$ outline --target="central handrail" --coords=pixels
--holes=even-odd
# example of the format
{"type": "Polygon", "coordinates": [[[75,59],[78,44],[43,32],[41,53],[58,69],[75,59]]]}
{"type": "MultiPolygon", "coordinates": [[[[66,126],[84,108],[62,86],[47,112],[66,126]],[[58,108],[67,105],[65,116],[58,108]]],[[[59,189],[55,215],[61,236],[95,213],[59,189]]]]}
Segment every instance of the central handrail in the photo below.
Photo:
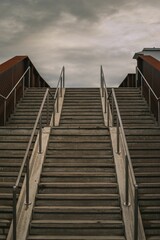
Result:
{"type": "Polygon", "coordinates": [[[127,142],[121,117],[121,116],[117,100],[114,89],[112,88],[108,95],[108,93],[107,87],[104,74],[102,66],[101,65],[100,74],[100,81],[101,87],[102,101],[104,101],[104,113],[107,114],[107,124],[109,128],[110,126],[110,120],[109,122],[110,117],[110,113],[111,111],[112,121],[112,128],[114,125],[114,112],[116,109],[116,114],[117,118],[116,121],[117,123],[116,132],[117,154],[120,154],[120,137],[121,139],[121,148],[123,155],[124,153],[123,163],[125,171],[125,178],[124,176],[125,181],[124,183],[125,185],[124,190],[125,188],[124,197],[125,195],[125,200],[124,205],[126,206],[130,206],[129,197],[130,199],[130,192],[133,192],[134,197],[133,216],[133,238],[134,240],[138,240],[138,214],[139,210],[138,203],[138,184],[137,184],[133,168],[131,159],[127,142]],[[109,101],[110,97],[112,97],[111,102],[112,102],[111,106],[109,101]],[[115,110],[114,108],[115,105],[115,110]]]}
{"type": "Polygon", "coordinates": [[[26,150],[20,169],[15,183],[13,187],[13,240],[17,240],[17,190],[20,184],[20,182],[22,175],[24,171],[24,167],[26,166],[26,200],[25,205],[26,203],[27,209],[30,204],[29,198],[30,194],[29,180],[30,176],[30,162],[29,153],[31,146],[34,137],[39,123],[39,154],[43,153],[42,152],[42,112],[44,108],[46,102],[47,100],[47,127],[49,124],[49,95],[52,97],[53,101],[53,110],[51,118],[53,118],[53,124],[54,126],[55,117],[55,113],[59,111],[59,97],[62,97],[62,90],[65,86],[65,70],[64,66],[63,66],[54,96],[53,95],[49,89],[49,88],[46,89],[40,108],[35,122],[32,131],[26,150]],[[58,93],[61,92],[61,94],[58,93]]]}
{"type": "Polygon", "coordinates": [[[125,150],[126,154],[128,158],[128,161],[131,173],[132,180],[134,185],[137,185],[134,173],[131,159],[129,151],[128,146],[126,139],[125,132],[124,134],[124,129],[120,113],[116,97],[114,89],[112,87],[112,97],[113,95],[116,110],[119,123],[119,126],[121,130],[121,133],[122,137],[125,150]]]}

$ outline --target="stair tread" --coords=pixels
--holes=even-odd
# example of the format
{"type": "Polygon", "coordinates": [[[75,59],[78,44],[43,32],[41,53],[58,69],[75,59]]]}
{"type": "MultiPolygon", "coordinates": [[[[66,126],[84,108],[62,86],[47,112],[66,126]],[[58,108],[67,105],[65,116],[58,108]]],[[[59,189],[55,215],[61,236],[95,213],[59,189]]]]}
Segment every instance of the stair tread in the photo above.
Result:
{"type": "Polygon", "coordinates": [[[38,236],[30,235],[28,238],[28,240],[124,240],[126,239],[122,236],[113,236],[115,235],[107,236],[94,236],[96,235],[92,236],[76,236],[78,235],[74,236],[73,235],[71,236],[59,236],[43,235],[39,236],[38,234],[38,236]]]}
{"type": "Polygon", "coordinates": [[[118,197],[119,199],[119,195],[117,194],[64,194],[66,195],[62,194],[37,194],[36,198],[49,199],[54,199],[52,198],[57,199],[105,199],[107,198],[111,199],[116,198],[118,197]]]}

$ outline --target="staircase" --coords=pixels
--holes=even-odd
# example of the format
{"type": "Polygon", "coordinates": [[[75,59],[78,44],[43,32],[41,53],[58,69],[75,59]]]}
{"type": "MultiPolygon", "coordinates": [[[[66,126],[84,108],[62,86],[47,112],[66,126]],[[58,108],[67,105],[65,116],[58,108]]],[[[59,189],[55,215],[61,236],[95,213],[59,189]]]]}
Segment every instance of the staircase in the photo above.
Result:
{"type": "Polygon", "coordinates": [[[133,88],[119,88],[115,90],[118,103],[124,127],[127,140],[137,182],[139,186],[139,203],[145,232],[147,240],[160,240],[160,129],[157,125],[154,118],[149,111],[148,105],[145,100],[141,96],[139,89],[133,88]]]}
{"type": "MultiPolygon", "coordinates": [[[[25,95],[17,105],[16,110],[11,116],[5,127],[0,127],[0,239],[6,239],[6,238],[12,217],[12,189],[18,175],[20,168],[27,146],[38,112],[46,89],[44,88],[30,88],[25,91],[25,95]]],[[[50,110],[54,109],[53,108],[53,103],[51,99],[50,104],[50,110]]],[[[36,137],[35,135],[32,145],[32,149],[34,144],[36,137]]],[[[44,109],[44,113],[47,111],[44,109]]],[[[23,180],[21,179],[21,185],[23,180]]],[[[51,91],[54,92],[54,89],[51,91]]]]}
{"type": "Polygon", "coordinates": [[[32,220],[29,228],[28,240],[32,240],[36,239],[41,240],[53,239],[58,240],[94,240],[124,240],[125,236],[119,197],[119,191],[117,183],[115,168],[109,131],[104,125],[100,95],[99,89],[84,89],[76,88],[74,89],[66,89],[65,98],[59,127],[53,128],[50,136],[46,158],[43,167],[36,197],[32,220]]]}

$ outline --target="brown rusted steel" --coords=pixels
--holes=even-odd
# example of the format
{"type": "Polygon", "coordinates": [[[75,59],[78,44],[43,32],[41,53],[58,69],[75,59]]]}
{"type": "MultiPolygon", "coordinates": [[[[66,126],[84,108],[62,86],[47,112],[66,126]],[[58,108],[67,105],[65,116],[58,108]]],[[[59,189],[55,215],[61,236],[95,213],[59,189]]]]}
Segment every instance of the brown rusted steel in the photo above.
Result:
{"type": "MultiPolygon", "coordinates": [[[[24,82],[25,88],[30,86],[33,87],[49,87],[49,86],[46,82],[40,75],[35,67],[31,61],[27,56],[16,56],[11,59],[7,61],[0,65],[0,94],[6,97],[10,92],[19,80],[28,67],[29,65],[30,67],[30,73],[28,72],[24,78],[24,82]],[[29,81],[29,73],[30,75],[30,84],[29,81]]],[[[6,115],[6,119],[9,119],[8,118],[13,111],[14,109],[14,93],[12,93],[10,97],[8,99],[6,103],[6,110],[7,108],[6,115]]],[[[16,89],[16,101],[17,103],[22,96],[23,94],[23,81],[21,81],[18,85],[16,89]]],[[[0,99],[0,125],[4,125],[4,100],[1,96],[0,99]]]]}
{"type": "MultiPolygon", "coordinates": [[[[141,71],[147,81],[157,96],[158,97],[160,97],[160,61],[150,56],[141,56],[137,59],[137,63],[138,67],[141,71]]],[[[158,103],[152,93],[149,93],[149,89],[145,83],[143,81],[143,94],[148,103],[149,103],[149,100],[151,104],[151,110],[154,114],[157,120],[158,120],[158,103]],[[150,95],[150,101],[149,99],[149,94],[150,95]]],[[[138,74],[138,80],[140,83],[140,74],[138,74]]]]}

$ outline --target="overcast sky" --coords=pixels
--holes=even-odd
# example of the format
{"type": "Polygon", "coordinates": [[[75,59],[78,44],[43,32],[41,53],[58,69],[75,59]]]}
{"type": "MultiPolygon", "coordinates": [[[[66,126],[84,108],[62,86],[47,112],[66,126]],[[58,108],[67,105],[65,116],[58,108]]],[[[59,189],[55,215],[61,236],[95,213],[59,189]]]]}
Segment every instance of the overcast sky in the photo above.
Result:
{"type": "Polygon", "coordinates": [[[90,86],[94,87],[99,85],[99,67],[102,63],[105,73],[106,81],[109,86],[116,86],[124,79],[128,72],[135,72],[135,62],[132,58],[135,52],[140,51],[145,47],[160,47],[160,0],[0,0],[0,61],[1,63],[16,55],[28,55],[40,73],[47,81],[51,86],[55,86],[62,66],[65,65],[66,69],[66,80],[68,86],[90,86]]]}

